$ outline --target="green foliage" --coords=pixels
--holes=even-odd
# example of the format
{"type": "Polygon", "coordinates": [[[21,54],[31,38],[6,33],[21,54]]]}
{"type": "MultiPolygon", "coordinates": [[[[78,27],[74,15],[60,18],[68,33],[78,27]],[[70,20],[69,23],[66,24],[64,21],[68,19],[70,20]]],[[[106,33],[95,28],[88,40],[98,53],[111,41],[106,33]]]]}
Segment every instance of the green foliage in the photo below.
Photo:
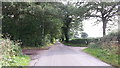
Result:
{"type": "Polygon", "coordinates": [[[14,56],[10,58],[4,57],[3,60],[4,58],[3,65],[4,66],[27,66],[28,65],[30,61],[30,57],[23,55],[19,56],[14,56]]]}
{"type": "Polygon", "coordinates": [[[24,56],[22,55],[20,56],[18,56],[12,57],[12,61],[9,62],[10,66],[28,66],[28,65],[30,61],[30,57],[29,56],[25,56],[24,54],[24,56]]]}
{"type": "Polygon", "coordinates": [[[70,43],[64,43],[66,42],[62,43],[69,46],[73,46],[84,47],[88,46],[88,45],[91,41],[91,39],[73,39],[68,42],[70,43]]]}
{"type": "MultiPolygon", "coordinates": [[[[82,18],[81,17],[77,18],[78,16],[76,10],[78,10],[77,7],[73,6],[73,4],[71,3],[67,3],[69,4],[65,5],[62,3],[56,3],[44,2],[40,3],[36,2],[8,2],[3,2],[2,6],[3,12],[3,17],[2,32],[4,39],[9,34],[11,36],[10,39],[15,41],[17,40],[21,40],[23,46],[41,46],[46,45],[53,42],[53,40],[60,38],[66,39],[64,40],[69,40],[69,33],[75,31],[77,29],[80,31],[82,27],[82,23],[80,23],[78,22],[82,20],[78,20],[82,18]],[[74,19],[74,23],[70,23],[73,22],[73,18],[74,19]],[[71,17],[71,18],[68,17],[72,16],[71,17]],[[72,29],[71,31],[69,30],[72,29]],[[79,29],[78,28],[79,26],[79,29]]],[[[80,9],[79,11],[81,11],[80,9]]],[[[83,9],[82,10],[83,12],[83,9]]]]}
{"type": "Polygon", "coordinates": [[[106,36],[116,36],[120,35],[120,32],[116,31],[117,32],[111,32],[106,36]]]}
{"type": "Polygon", "coordinates": [[[96,49],[97,48],[102,48],[100,44],[96,43],[91,43],[87,46],[90,48],[96,49]]]}
{"type": "Polygon", "coordinates": [[[82,30],[82,23],[81,22],[83,17],[81,16],[85,14],[78,15],[77,11],[78,12],[77,10],[82,11],[84,10],[80,10],[75,6],[73,5],[76,5],[70,2],[66,2],[68,3],[65,5],[61,5],[58,7],[62,10],[60,11],[61,15],[60,16],[63,21],[62,34],[62,38],[61,36],[62,41],[69,42],[69,40],[74,34],[74,32],[77,32],[82,30]]]}
{"type": "Polygon", "coordinates": [[[78,44],[89,44],[90,40],[91,39],[73,39],[72,41],[71,39],[69,43],[78,44]]]}
{"type": "Polygon", "coordinates": [[[0,42],[0,66],[9,66],[13,65],[14,66],[23,65],[27,65],[30,59],[31,58],[26,57],[28,56],[23,56],[22,53],[21,49],[19,45],[20,43],[15,42],[11,41],[9,40],[11,39],[2,39],[1,37],[0,42]]]}
{"type": "Polygon", "coordinates": [[[72,46],[79,47],[87,47],[89,45],[85,44],[79,44],[67,43],[62,43],[68,46],[72,46]]]}
{"type": "Polygon", "coordinates": [[[8,33],[10,37],[11,35],[10,39],[15,41],[16,40],[21,40],[23,46],[41,46],[46,45],[53,42],[53,39],[60,38],[61,34],[61,28],[63,23],[62,19],[58,18],[57,12],[58,14],[58,8],[57,8],[53,4],[49,3],[30,3],[26,2],[22,3],[23,2],[17,3],[19,2],[12,2],[14,3],[8,2],[10,3],[3,3],[3,22],[2,27],[3,25],[2,29],[3,37],[8,37],[8,33]]]}
{"type": "Polygon", "coordinates": [[[93,48],[86,48],[88,49],[84,49],[84,51],[102,60],[105,62],[106,62],[114,66],[119,66],[118,61],[119,61],[118,58],[119,56],[116,54],[111,53],[105,50],[106,49],[95,48],[97,49],[93,48]]]}
{"type": "Polygon", "coordinates": [[[116,43],[116,39],[112,40],[109,40],[115,37],[117,36],[111,35],[107,35],[107,36],[100,38],[93,39],[91,43],[89,44],[87,49],[83,50],[88,53],[89,53],[98,58],[114,66],[119,66],[120,65],[119,58],[120,57],[119,54],[119,45],[120,44],[116,43]]]}
{"type": "Polygon", "coordinates": [[[1,54],[2,52],[2,56],[11,56],[9,57],[14,56],[18,56],[22,54],[21,51],[21,49],[19,45],[21,43],[13,43],[15,42],[8,40],[10,39],[1,39],[0,45],[2,45],[0,47],[2,51],[1,54]]]}

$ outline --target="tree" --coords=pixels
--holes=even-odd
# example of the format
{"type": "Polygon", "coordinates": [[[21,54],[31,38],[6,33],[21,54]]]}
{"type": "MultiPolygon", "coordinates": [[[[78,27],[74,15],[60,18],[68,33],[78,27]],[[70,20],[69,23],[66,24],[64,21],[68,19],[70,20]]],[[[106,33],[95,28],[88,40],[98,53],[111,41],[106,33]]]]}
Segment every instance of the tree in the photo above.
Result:
{"type": "Polygon", "coordinates": [[[17,40],[21,40],[23,46],[39,46],[46,45],[50,43],[54,42],[55,38],[56,39],[62,38],[62,40],[68,42],[71,34],[73,32],[81,31],[82,29],[82,23],[80,22],[82,18],[83,14],[79,15],[78,16],[78,11],[81,12],[83,11],[83,9],[79,9],[72,3],[68,2],[68,4],[64,4],[59,2],[54,3],[46,2],[12,2],[6,2],[2,4],[3,16],[2,33],[4,38],[8,37],[8,33],[10,38],[10,39],[15,41],[17,40]]]}
{"type": "Polygon", "coordinates": [[[64,5],[60,6],[61,11],[62,9],[61,13],[62,11],[61,15],[63,16],[61,16],[64,23],[63,22],[62,32],[63,36],[62,34],[62,40],[63,42],[65,37],[65,42],[69,42],[69,36],[70,24],[72,21],[72,16],[70,15],[73,15],[73,10],[76,8],[74,7],[69,3],[71,2],[68,2],[67,5],[64,5]]]}
{"type": "Polygon", "coordinates": [[[70,35],[74,35],[74,33],[72,32],[82,31],[82,23],[81,22],[83,18],[83,16],[85,12],[82,12],[84,9],[82,5],[79,9],[75,4],[76,3],[67,2],[67,4],[59,6],[61,7],[58,8],[60,8],[62,13],[60,14],[63,16],[61,16],[64,23],[63,22],[62,33],[62,40],[64,41],[65,39],[65,42],[69,42],[70,35]],[[81,16],[80,14],[81,12],[81,16]]]}
{"type": "Polygon", "coordinates": [[[5,2],[2,7],[3,11],[3,22],[2,27],[3,25],[2,30],[3,28],[2,32],[4,39],[9,33],[11,40],[17,41],[15,40],[21,40],[22,44],[24,45],[22,46],[38,46],[47,45],[48,43],[52,43],[53,41],[53,39],[59,38],[61,34],[62,21],[61,19],[56,16],[58,16],[57,14],[59,13],[57,8],[53,6],[55,6],[55,4],[49,3],[45,3],[35,2],[31,3],[27,2],[12,2],[14,3],[9,2],[5,2]]]}
{"type": "MultiPolygon", "coordinates": [[[[118,11],[116,6],[118,6],[119,2],[89,2],[87,5],[87,7],[90,9],[86,10],[89,12],[87,14],[86,12],[86,17],[89,17],[87,18],[91,17],[95,17],[97,20],[98,21],[100,22],[101,20],[103,24],[103,36],[107,35],[106,34],[107,23],[108,25],[109,23],[109,21],[113,21],[116,17],[116,15],[118,11]]],[[[114,25],[114,21],[113,24],[110,25],[114,25]]]]}

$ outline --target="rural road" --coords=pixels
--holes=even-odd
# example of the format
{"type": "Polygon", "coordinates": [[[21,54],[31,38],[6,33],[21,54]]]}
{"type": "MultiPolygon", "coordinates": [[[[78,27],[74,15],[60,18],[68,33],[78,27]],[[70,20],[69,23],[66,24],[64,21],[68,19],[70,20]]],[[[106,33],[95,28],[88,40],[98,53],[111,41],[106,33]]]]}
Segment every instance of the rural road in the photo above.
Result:
{"type": "Polygon", "coordinates": [[[56,43],[56,44],[52,46],[49,50],[45,50],[41,53],[37,55],[34,56],[36,57],[38,57],[30,62],[30,66],[110,66],[110,65],[104,62],[103,62],[100,60],[88,54],[83,52],[82,49],[83,48],[78,48],[66,46],[59,42],[56,43]]]}

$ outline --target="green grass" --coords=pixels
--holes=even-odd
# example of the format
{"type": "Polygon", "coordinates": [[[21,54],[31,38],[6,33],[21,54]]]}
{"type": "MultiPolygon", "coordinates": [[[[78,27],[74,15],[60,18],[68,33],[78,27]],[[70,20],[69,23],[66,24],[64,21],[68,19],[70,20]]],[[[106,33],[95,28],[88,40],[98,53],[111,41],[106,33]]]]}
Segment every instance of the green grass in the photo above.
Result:
{"type": "Polygon", "coordinates": [[[79,44],[67,43],[62,43],[65,45],[70,46],[81,47],[86,47],[88,45],[84,44],[79,44]]]}
{"type": "MultiPolygon", "coordinates": [[[[83,51],[92,55],[100,59],[101,60],[114,66],[119,66],[118,61],[118,55],[117,54],[109,53],[105,50],[97,48],[96,49],[94,48],[87,48],[83,50],[83,51]]],[[[120,56],[119,55],[119,57],[120,57],[120,56]]]]}
{"type": "Polygon", "coordinates": [[[18,56],[12,57],[12,61],[8,63],[11,65],[9,66],[27,66],[28,65],[30,61],[30,57],[25,55],[20,55],[22,56],[18,56]]]}

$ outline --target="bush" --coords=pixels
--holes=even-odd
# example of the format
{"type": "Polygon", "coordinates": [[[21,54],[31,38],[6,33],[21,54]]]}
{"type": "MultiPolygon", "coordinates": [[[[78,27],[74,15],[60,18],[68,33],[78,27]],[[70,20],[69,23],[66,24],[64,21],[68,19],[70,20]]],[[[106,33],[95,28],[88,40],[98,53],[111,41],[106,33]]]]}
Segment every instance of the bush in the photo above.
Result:
{"type": "Polygon", "coordinates": [[[69,43],[76,44],[89,44],[90,40],[91,39],[73,39],[72,41],[71,39],[69,43]]]}
{"type": "Polygon", "coordinates": [[[97,43],[91,43],[87,46],[90,48],[101,48],[101,45],[97,43]]]}
{"type": "Polygon", "coordinates": [[[79,47],[87,47],[89,45],[83,44],[78,44],[66,43],[62,43],[68,46],[72,46],[79,47]]]}
{"type": "Polygon", "coordinates": [[[15,43],[12,41],[8,39],[0,39],[0,58],[1,66],[9,66],[12,61],[13,63],[12,57],[17,56],[23,55],[22,54],[22,52],[20,47],[19,45],[18,47],[19,43],[15,43]]]}

